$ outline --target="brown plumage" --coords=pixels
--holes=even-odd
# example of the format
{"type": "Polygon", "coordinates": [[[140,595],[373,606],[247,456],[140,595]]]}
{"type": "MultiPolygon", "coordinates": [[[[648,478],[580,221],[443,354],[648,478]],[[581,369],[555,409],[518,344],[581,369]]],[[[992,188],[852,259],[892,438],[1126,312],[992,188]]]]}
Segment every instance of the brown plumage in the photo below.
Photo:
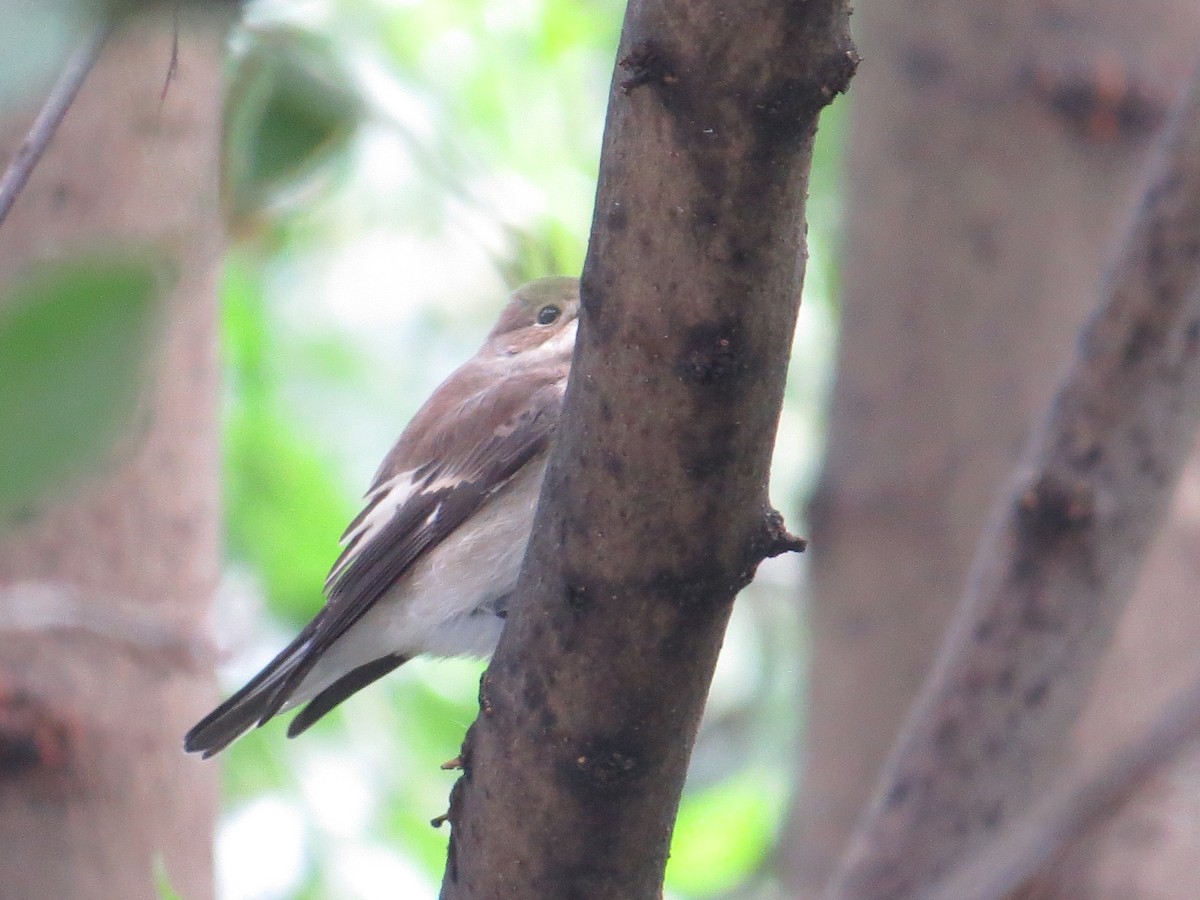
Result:
{"type": "Polygon", "coordinates": [[[258,674],[187,733],[184,749],[209,756],[281,711],[307,702],[287,731],[297,735],[346,698],[421,652],[439,655],[489,655],[495,646],[528,539],[547,454],[558,422],[569,369],[579,306],[578,280],[549,277],[516,290],[480,350],[438,387],[410,422],[376,473],[363,510],[343,534],[344,548],[326,583],[327,602],[311,622],[258,674]]]}

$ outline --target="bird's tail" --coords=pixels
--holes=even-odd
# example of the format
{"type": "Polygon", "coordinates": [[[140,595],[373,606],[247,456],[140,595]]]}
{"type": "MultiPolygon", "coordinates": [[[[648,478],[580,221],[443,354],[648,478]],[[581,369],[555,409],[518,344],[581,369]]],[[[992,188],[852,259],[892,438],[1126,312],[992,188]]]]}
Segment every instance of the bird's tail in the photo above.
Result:
{"type": "Polygon", "coordinates": [[[184,749],[188,752],[201,752],[206,759],[223,749],[247,731],[263,724],[284,708],[297,686],[292,675],[304,660],[308,634],[302,633],[286,647],[244,686],[219,705],[188,731],[184,738],[184,749]]]}
{"type": "Polygon", "coordinates": [[[288,726],[288,737],[299,735],[349,696],[377,680],[407,661],[409,657],[402,654],[389,654],[353,669],[311,693],[305,679],[314,662],[309,657],[309,634],[302,633],[244,686],[196,724],[184,737],[184,749],[189,752],[201,752],[205,759],[223,749],[247,731],[263,724],[281,711],[312,698],[288,726]]]}

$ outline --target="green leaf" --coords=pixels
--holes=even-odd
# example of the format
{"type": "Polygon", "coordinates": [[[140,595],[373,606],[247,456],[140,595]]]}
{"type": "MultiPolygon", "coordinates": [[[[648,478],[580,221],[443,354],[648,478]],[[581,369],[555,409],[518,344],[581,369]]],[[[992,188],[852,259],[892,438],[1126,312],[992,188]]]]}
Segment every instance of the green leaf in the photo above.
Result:
{"type": "Polygon", "coordinates": [[[131,421],[141,385],[162,286],[161,267],[145,259],[95,259],[40,266],[11,287],[0,303],[0,463],[0,512],[8,512],[97,465],[131,421]]]}
{"type": "Polygon", "coordinates": [[[744,770],[725,781],[705,790],[686,793],[676,822],[666,874],[667,885],[680,893],[700,897],[718,895],[730,891],[759,868],[771,846],[773,835],[782,814],[786,791],[763,771],[744,770]]]}
{"type": "Polygon", "coordinates": [[[182,900],[181,896],[174,888],[171,883],[167,872],[165,863],[161,855],[156,854],[153,861],[153,874],[156,896],[160,900],[182,900]]]}
{"type": "Polygon", "coordinates": [[[239,233],[252,226],[266,207],[282,199],[284,191],[304,187],[342,154],[362,118],[363,104],[329,42],[310,33],[283,27],[253,33],[251,46],[236,62],[226,101],[222,175],[222,194],[232,230],[239,233]]]}

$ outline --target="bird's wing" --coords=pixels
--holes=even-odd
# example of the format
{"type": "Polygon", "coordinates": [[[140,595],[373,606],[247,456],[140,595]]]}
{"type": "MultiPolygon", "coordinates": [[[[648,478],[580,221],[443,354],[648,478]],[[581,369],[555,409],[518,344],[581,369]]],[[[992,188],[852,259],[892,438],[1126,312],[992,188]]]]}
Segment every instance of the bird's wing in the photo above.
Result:
{"type": "Polygon", "coordinates": [[[313,620],[253,679],[200,722],[186,735],[184,747],[211,755],[251,727],[262,724],[280,711],[325,651],[374,605],[418,558],[450,534],[530,461],[548,448],[560,416],[564,384],[542,377],[527,386],[506,384],[506,391],[484,390],[467,400],[431,441],[411,442],[409,452],[393,453],[377,477],[362,513],[352,522],[343,539],[346,545],[327,580],[327,602],[313,620]],[[439,452],[443,455],[418,461],[424,451],[439,452]]]}

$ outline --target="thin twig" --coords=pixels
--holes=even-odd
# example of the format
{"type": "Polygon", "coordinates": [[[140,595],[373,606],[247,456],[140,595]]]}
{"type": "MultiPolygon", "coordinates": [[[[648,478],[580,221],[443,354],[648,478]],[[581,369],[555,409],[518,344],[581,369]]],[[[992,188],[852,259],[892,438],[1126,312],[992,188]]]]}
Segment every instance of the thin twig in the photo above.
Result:
{"type": "Polygon", "coordinates": [[[172,82],[178,76],[179,61],[180,13],[180,6],[177,2],[173,9],[173,28],[171,52],[167,71],[160,96],[160,107],[165,102],[169,88],[172,82]]]}
{"type": "Polygon", "coordinates": [[[1028,815],[1002,834],[997,841],[972,856],[924,896],[923,900],[1002,900],[1044,868],[1059,852],[1075,843],[1128,801],[1149,778],[1200,740],[1200,677],[1166,704],[1150,724],[1141,733],[1113,753],[1099,768],[1078,774],[1036,806],[1028,815]]]}
{"type": "Polygon", "coordinates": [[[112,22],[105,21],[72,53],[31,128],[14,155],[0,180],[0,226],[5,221],[10,210],[49,144],[100,54],[112,30],[112,22]]]}

